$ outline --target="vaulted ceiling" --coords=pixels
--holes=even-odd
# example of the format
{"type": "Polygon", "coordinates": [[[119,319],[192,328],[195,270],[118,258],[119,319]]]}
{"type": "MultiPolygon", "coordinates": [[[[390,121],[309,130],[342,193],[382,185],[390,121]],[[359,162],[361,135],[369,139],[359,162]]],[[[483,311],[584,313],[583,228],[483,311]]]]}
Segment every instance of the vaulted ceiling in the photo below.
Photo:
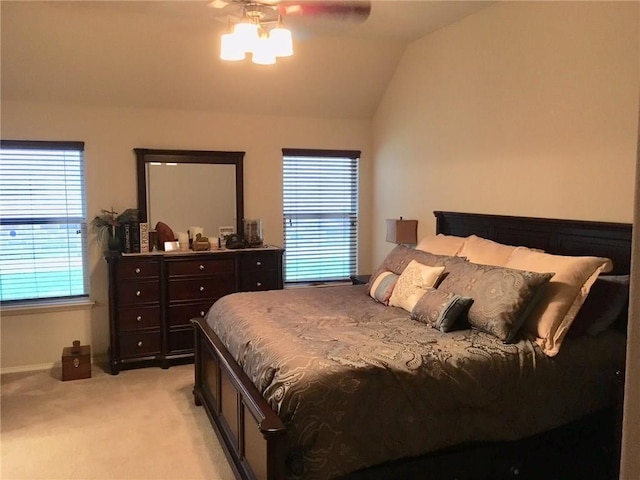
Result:
{"type": "Polygon", "coordinates": [[[250,61],[224,62],[218,58],[219,38],[226,26],[207,0],[141,1],[23,1],[1,0],[1,93],[3,100],[58,102],[123,107],[144,107],[309,117],[366,119],[372,116],[408,43],[486,7],[493,2],[471,1],[403,1],[373,0],[371,14],[364,23],[309,21],[292,25],[295,54],[271,66],[254,65],[250,61]]]}

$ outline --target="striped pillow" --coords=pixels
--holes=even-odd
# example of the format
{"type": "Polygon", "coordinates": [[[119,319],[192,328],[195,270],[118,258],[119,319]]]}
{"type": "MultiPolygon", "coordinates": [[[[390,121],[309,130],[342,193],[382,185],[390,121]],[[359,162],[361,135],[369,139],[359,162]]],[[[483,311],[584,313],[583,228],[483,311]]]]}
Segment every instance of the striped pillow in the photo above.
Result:
{"type": "Polygon", "coordinates": [[[389,300],[392,294],[394,288],[399,277],[400,276],[389,271],[384,271],[377,275],[370,287],[369,295],[375,300],[385,305],[389,305],[389,300]]]}

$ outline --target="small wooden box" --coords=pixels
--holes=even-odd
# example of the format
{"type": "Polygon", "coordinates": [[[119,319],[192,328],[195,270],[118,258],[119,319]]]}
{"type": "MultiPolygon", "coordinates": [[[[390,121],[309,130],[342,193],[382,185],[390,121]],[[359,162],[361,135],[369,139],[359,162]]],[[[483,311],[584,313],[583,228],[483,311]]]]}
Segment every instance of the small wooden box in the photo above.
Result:
{"type": "Polygon", "coordinates": [[[79,341],[74,341],[72,347],[64,347],[62,354],[62,381],[66,381],[73,380],[91,378],[91,363],[90,346],[88,345],[81,346],[79,341]]]}

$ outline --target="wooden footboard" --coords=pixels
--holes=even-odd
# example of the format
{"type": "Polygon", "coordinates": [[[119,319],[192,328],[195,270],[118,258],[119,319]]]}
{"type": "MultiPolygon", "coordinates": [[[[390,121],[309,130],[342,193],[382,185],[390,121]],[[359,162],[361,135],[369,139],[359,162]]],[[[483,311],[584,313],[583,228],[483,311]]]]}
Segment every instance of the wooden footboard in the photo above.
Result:
{"type": "Polygon", "coordinates": [[[281,480],[285,478],[284,463],[284,446],[285,426],[231,356],[217,336],[201,317],[192,320],[195,334],[195,384],[193,392],[195,403],[204,407],[237,476],[244,479],[271,480],[281,480]]]}

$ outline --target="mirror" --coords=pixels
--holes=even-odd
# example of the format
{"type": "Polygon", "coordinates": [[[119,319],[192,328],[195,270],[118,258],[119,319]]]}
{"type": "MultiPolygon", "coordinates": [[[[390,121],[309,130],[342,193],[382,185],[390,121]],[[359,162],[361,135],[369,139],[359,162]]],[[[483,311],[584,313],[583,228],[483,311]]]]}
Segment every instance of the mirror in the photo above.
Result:
{"type": "Polygon", "coordinates": [[[149,222],[149,228],[153,230],[158,222],[166,223],[175,232],[187,232],[190,227],[198,226],[202,228],[204,237],[218,237],[220,227],[234,226],[236,232],[242,234],[243,206],[243,162],[244,152],[198,151],[180,150],[160,150],[135,148],[137,163],[138,207],[140,214],[140,222],[149,222]]]}

